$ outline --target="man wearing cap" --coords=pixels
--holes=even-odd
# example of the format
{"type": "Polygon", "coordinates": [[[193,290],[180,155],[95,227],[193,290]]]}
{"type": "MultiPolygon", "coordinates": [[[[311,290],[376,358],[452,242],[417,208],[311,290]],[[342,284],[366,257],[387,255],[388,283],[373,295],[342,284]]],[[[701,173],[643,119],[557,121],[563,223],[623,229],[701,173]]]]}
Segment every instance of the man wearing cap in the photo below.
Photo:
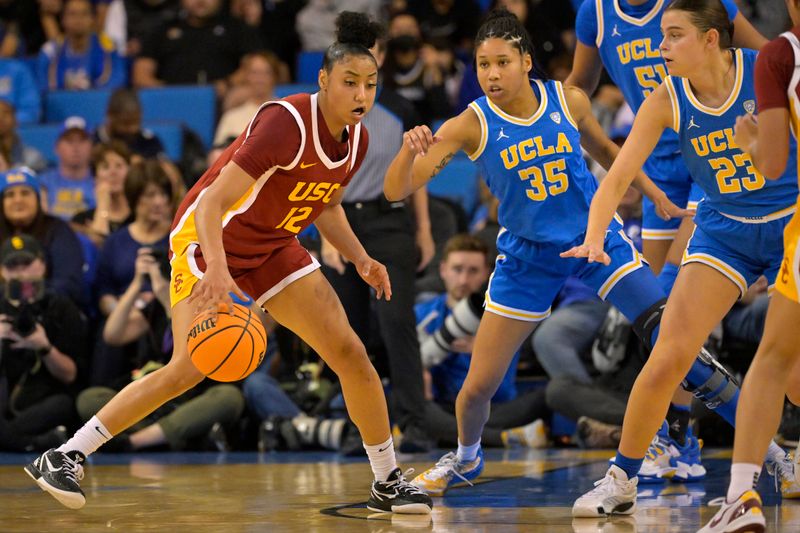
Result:
{"type": "Polygon", "coordinates": [[[73,116],[66,119],[55,145],[55,151],[58,162],[57,168],[41,173],[40,182],[45,192],[43,203],[49,213],[65,220],[69,220],[77,213],[95,207],[95,199],[94,182],[90,167],[92,143],[83,117],[73,116]]]}
{"type": "Polygon", "coordinates": [[[70,423],[75,418],[74,395],[77,391],[78,377],[88,358],[86,327],[77,308],[68,298],[45,289],[44,281],[46,273],[43,248],[35,238],[25,233],[6,239],[0,246],[0,274],[2,278],[2,291],[0,295],[0,407],[0,450],[13,451],[33,451],[50,447],[64,438],[64,429],[57,427],[70,423]]]}

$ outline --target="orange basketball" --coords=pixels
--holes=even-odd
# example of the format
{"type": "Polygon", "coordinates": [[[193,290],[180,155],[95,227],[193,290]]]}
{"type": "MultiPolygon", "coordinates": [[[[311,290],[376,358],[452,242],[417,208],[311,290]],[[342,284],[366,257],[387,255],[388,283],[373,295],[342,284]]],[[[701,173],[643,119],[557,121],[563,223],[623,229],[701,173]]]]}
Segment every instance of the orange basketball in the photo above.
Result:
{"type": "Polygon", "coordinates": [[[233,313],[228,313],[221,307],[215,319],[206,314],[198,315],[192,324],[187,339],[189,356],[194,366],[207,377],[220,382],[231,382],[243,379],[257,368],[263,359],[266,348],[266,333],[262,324],[257,315],[253,314],[250,308],[239,304],[233,304],[233,313]]]}

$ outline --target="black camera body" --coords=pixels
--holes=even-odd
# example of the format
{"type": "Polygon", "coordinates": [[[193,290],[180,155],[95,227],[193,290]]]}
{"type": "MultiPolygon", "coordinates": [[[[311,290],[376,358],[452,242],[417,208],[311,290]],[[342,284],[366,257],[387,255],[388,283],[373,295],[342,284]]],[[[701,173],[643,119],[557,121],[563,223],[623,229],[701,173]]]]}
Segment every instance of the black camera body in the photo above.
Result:
{"type": "Polygon", "coordinates": [[[35,331],[38,320],[37,319],[35,307],[33,305],[26,303],[22,303],[18,308],[12,308],[11,312],[7,313],[10,319],[10,323],[13,330],[15,332],[21,337],[26,337],[30,335],[35,331]]]}

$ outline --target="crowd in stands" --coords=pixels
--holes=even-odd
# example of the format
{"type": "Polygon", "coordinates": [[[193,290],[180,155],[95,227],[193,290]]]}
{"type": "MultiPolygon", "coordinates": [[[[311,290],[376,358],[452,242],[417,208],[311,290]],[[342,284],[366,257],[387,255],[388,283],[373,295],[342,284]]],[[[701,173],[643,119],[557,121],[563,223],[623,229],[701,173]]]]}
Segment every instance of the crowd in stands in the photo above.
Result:
{"type": "MultiPolygon", "coordinates": [[[[343,10],[366,12],[386,26],[380,100],[388,117],[402,114],[396,131],[409,120],[433,125],[460,112],[481,93],[472,65],[471,43],[483,12],[497,6],[507,7],[525,23],[540,53],[536,73],[563,81],[569,73],[575,42],[575,11],[582,0],[63,0],[0,0],[0,275],[0,451],[42,451],[62,443],[68,432],[93,416],[120,388],[168,362],[171,352],[168,239],[174,212],[187,190],[247,124],[263,102],[299,91],[314,91],[322,51],[334,41],[335,17],[343,10]],[[159,135],[143,97],[175,85],[209,89],[211,122],[201,132],[187,125],[201,113],[189,108],[179,131],[179,150],[159,135]],[[50,108],[55,99],[81,92],[99,96],[104,108],[59,115],[50,108]],[[36,146],[26,142],[28,132],[52,132],[36,146]]],[[[408,288],[415,306],[414,358],[419,351],[421,373],[400,384],[388,345],[397,339],[370,299],[359,318],[358,331],[385,380],[387,394],[416,394],[413,424],[402,427],[401,450],[418,451],[456,442],[454,399],[466,375],[474,332],[482,312],[482,295],[496,256],[497,206],[471,162],[459,156],[430,185],[426,217],[412,216],[420,204],[410,205],[397,223],[420,250],[417,258],[402,256],[400,245],[389,251],[417,273],[408,288]]],[[[627,395],[645,356],[628,323],[579,281],[566,285],[551,315],[521,348],[493,401],[493,411],[483,436],[484,446],[617,446],[627,395]]],[[[303,341],[263,316],[271,336],[262,367],[240,384],[208,382],[172,401],[110,443],[103,451],[237,449],[329,449],[363,454],[356,428],[347,420],[336,378],[303,341]]],[[[767,287],[757,284],[729,315],[708,344],[736,374],[745,372],[763,330],[767,287]]],[[[624,142],[632,117],[618,89],[606,78],[593,98],[593,108],[610,135],[624,142]]],[[[750,20],[770,39],[782,31],[789,18],[776,17],[782,1],[740,1],[750,20]]],[[[313,227],[300,240],[327,265],[324,271],[345,301],[358,289],[340,282],[346,266],[327,262],[313,227]]],[[[349,217],[368,212],[387,219],[394,206],[383,200],[344,197],[349,217]]],[[[631,192],[621,210],[629,237],[640,242],[640,197],[631,192]]],[[[708,442],[724,444],[731,435],[715,426],[706,433],[699,429],[708,442]]],[[[788,411],[787,432],[797,438],[797,411],[788,411]]],[[[372,147],[389,138],[370,134],[372,147]]],[[[692,415],[702,419],[704,408],[698,404],[692,415]]]]}

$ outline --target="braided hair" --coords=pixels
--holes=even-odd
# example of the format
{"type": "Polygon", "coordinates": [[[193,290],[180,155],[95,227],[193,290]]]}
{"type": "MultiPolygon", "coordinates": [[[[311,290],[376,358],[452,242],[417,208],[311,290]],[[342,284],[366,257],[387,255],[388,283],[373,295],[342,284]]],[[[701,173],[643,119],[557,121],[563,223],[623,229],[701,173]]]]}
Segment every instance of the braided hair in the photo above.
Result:
{"type": "Polygon", "coordinates": [[[506,41],[519,51],[521,55],[529,54],[533,62],[533,73],[536,78],[547,79],[546,74],[536,65],[535,56],[535,47],[527,30],[521,21],[512,13],[503,7],[489,12],[484,20],[477,33],[474,41],[473,64],[474,66],[478,47],[485,41],[492,38],[498,38],[506,41]]]}

